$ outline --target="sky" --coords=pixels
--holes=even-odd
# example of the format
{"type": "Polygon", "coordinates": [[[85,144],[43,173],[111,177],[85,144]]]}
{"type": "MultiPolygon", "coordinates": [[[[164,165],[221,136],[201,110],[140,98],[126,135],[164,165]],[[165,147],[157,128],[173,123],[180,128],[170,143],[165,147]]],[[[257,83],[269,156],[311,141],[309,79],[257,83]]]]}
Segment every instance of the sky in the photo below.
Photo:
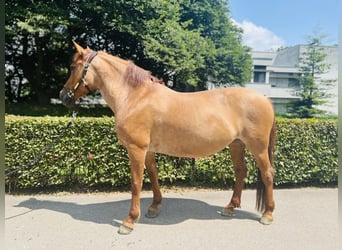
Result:
{"type": "Polygon", "coordinates": [[[253,50],[262,51],[266,51],[275,50],[282,46],[294,46],[300,44],[305,44],[307,37],[316,33],[326,35],[323,45],[334,45],[338,43],[338,30],[342,29],[341,18],[342,3],[338,0],[229,0],[230,16],[236,24],[242,28],[244,32],[243,37],[244,44],[250,46],[253,50]]]}

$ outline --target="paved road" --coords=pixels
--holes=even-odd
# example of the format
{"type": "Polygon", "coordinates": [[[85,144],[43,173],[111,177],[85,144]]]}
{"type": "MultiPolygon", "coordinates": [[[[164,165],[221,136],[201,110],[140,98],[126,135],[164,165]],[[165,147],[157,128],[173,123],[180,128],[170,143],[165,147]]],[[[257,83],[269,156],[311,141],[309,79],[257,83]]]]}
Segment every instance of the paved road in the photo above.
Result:
{"type": "MultiPolygon", "coordinates": [[[[260,215],[254,210],[255,200],[255,190],[245,190],[242,198],[242,208],[236,212],[236,216],[232,218],[222,217],[218,212],[228,201],[233,191],[195,190],[171,191],[164,193],[164,200],[161,213],[158,218],[152,219],[142,217],[132,233],[126,236],[117,234],[118,227],[122,219],[127,215],[130,203],[130,193],[77,194],[40,195],[34,196],[15,196],[5,195],[5,211],[6,249],[22,250],[27,249],[61,250],[76,249],[84,250],[131,249],[168,249],[172,250],[189,249],[244,249],[273,249],[311,249],[333,250],[338,248],[338,231],[337,189],[304,188],[306,189],[275,190],[276,208],[274,215],[276,220],[272,225],[268,226],[261,225],[258,221],[260,215]]],[[[142,214],[144,214],[151,200],[151,194],[143,191],[142,198],[142,214]]]]}

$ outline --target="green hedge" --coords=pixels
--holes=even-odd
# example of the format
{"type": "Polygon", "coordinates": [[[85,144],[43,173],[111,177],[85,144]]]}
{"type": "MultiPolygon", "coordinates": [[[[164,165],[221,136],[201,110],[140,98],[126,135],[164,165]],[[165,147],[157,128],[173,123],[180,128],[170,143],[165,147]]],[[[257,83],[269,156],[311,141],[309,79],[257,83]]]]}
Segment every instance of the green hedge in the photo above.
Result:
{"type": "MultiPolygon", "coordinates": [[[[105,187],[114,188],[128,187],[130,183],[128,159],[126,150],[118,141],[114,131],[114,118],[105,117],[101,118],[77,118],[57,145],[40,160],[36,165],[5,178],[7,189],[46,188],[50,187],[67,188],[75,186],[89,188],[105,187]]],[[[336,120],[306,120],[277,118],[278,132],[277,136],[275,168],[276,170],[275,185],[307,185],[336,184],[338,176],[337,153],[337,125],[336,120]]],[[[24,165],[38,155],[47,146],[58,138],[69,119],[64,117],[25,117],[7,115],[5,119],[6,130],[5,137],[6,155],[5,153],[6,171],[10,171],[24,165]]],[[[159,171],[159,179],[162,184],[182,183],[188,185],[198,185],[216,187],[231,187],[234,182],[234,173],[227,148],[221,152],[209,157],[195,160],[172,157],[158,154],[157,159],[159,171]]],[[[254,185],[256,181],[256,163],[248,152],[246,157],[249,172],[245,182],[249,185],[254,185]]],[[[148,182],[146,176],[144,181],[148,182]]]]}

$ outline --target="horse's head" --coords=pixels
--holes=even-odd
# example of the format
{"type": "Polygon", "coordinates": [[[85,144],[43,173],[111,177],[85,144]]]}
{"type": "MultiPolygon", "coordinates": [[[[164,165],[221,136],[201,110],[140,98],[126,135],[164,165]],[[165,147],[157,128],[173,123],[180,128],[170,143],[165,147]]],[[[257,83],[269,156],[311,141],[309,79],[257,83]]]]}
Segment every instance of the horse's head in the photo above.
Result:
{"type": "Polygon", "coordinates": [[[70,67],[71,71],[69,78],[60,92],[60,98],[63,104],[68,108],[75,109],[76,106],[75,101],[81,97],[97,89],[94,83],[94,74],[87,74],[90,64],[97,54],[97,52],[93,51],[88,47],[84,49],[79,45],[73,41],[77,51],[74,55],[72,63],[70,67]]]}

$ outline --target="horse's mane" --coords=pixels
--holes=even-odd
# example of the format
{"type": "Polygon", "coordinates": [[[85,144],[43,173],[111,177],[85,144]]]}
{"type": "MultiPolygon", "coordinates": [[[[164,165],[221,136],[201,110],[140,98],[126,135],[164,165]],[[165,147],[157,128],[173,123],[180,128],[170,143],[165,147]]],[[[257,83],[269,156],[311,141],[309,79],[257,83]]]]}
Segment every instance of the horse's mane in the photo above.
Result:
{"type": "MultiPolygon", "coordinates": [[[[113,62],[112,58],[115,58],[115,60],[122,63],[126,65],[126,69],[123,75],[123,78],[126,83],[127,84],[131,86],[136,87],[145,83],[150,82],[165,85],[164,81],[153,76],[150,71],[144,70],[143,68],[139,67],[129,60],[128,61],[119,57],[111,55],[106,52],[102,51],[98,52],[102,54],[110,57],[108,58],[109,62],[113,62]]],[[[76,54],[75,57],[77,56],[76,54]]]]}
{"type": "Polygon", "coordinates": [[[159,83],[160,84],[165,85],[165,82],[164,84],[163,80],[157,78],[151,75],[151,72],[143,69],[137,66],[132,62],[130,61],[128,64],[125,74],[124,78],[125,78],[126,83],[134,87],[138,86],[147,82],[159,83]]]}

